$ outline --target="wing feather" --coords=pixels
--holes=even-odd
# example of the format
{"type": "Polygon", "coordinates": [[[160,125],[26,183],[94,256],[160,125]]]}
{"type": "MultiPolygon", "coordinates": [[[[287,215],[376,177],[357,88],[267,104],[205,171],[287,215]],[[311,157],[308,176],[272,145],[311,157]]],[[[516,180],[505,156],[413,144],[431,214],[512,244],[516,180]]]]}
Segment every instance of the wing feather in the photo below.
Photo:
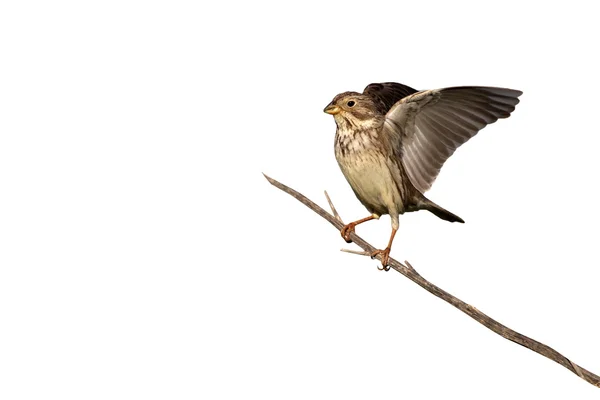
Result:
{"type": "MultiPolygon", "coordinates": [[[[401,138],[399,156],[410,180],[417,189],[424,193],[431,187],[444,163],[454,152],[459,147],[487,125],[509,116],[519,102],[520,91],[510,89],[490,87],[456,87],[411,93],[397,101],[386,113],[385,129],[397,131],[395,136],[401,138]]],[[[389,95],[385,100],[390,101],[389,95]]]]}
{"type": "Polygon", "coordinates": [[[367,95],[374,99],[379,111],[383,114],[385,114],[399,101],[407,96],[411,95],[419,91],[403,84],[392,82],[385,82],[383,83],[373,83],[369,85],[364,89],[363,94],[367,95]]]}

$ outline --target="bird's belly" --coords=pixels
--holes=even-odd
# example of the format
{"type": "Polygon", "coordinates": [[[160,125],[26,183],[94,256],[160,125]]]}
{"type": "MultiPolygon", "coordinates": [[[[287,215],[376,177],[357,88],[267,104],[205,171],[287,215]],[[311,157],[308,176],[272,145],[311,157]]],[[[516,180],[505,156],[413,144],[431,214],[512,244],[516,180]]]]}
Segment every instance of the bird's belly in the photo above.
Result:
{"type": "Polygon", "coordinates": [[[338,156],[338,162],[344,175],[360,201],[370,212],[378,215],[401,212],[400,208],[402,205],[400,193],[384,158],[375,152],[364,151],[357,154],[338,156]]]}

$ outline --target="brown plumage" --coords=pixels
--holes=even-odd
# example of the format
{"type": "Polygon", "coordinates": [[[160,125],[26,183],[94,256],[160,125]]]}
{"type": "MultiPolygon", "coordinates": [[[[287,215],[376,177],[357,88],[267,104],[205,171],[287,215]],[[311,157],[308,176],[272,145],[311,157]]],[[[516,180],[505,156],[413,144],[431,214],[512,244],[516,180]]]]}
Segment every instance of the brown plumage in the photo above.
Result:
{"type": "Polygon", "coordinates": [[[489,87],[455,87],[442,89],[419,91],[398,83],[376,83],[366,87],[363,93],[347,92],[337,95],[324,111],[334,116],[337,127],[335,141],[335,155],[342,171],[357,197],[372,215],[346,225],[341,232],[344,239],[350,243],[350,234],[358,224],[390,214],[392,222],[392,231],[388,245],[385,249],[375,251],[372,256],[381,255],[383,269],[388,269],[389,254],[393,240],[399,226],[399,215],[406,212],[428,210],[440,218],[452,222],[464,222],[461,218],[442,208],[425,197],[423,193],[431,187],[445,161],[453,154],[455,150],[488,124],[509,116],[519,102],[518,97],[523,93],[517,90],[489,87]]]}

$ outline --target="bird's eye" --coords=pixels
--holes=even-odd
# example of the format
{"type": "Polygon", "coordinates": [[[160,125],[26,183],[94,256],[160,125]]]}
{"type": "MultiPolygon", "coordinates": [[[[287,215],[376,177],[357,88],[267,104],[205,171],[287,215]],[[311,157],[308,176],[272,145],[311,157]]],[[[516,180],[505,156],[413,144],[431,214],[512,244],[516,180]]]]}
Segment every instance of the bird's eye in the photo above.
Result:
{"type": "Polygon", "coordinates": [[[350,107],[356,106],[354,105],[357,103],[354,103],[356,102],[351,100],[347,102],[347,106],[350,107]]]}

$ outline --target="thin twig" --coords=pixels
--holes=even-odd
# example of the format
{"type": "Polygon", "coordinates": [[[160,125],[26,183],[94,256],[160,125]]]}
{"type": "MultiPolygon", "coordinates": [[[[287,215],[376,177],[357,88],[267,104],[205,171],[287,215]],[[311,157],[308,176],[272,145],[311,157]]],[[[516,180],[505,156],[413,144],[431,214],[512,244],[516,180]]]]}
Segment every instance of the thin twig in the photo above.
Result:
{"type": "Polygon", "coordinates": [[[371,254],[365,251],[359,251],[348,249],[341,248],[340,251],[352,254],[360,255],[365,256],[371,256],[371,254]]]}
{"type": "MultiPolygon", "coordinates": [[[[431,293],[457,308],[497,334],[505,338],[521,345],[558,363],[591,384],[600,387],[600,377],[573,362],[552,348],[544,344],[519,333],[503,325],[472,306],[459,299],[428,281],[420,275],[416,271],[407,261],[405,265],[390,257],[389,263],[390,267],[408,278],[431,293]]],[[[301,194],[285,185],[265,175],[266,179],[273,185],[301,202],[340,230],[344,225],[340,219],[328,213],[319,206],[301,194]]],[[[369,254],[376,249],[353,232],[349,238],[362,249],[369,254]]],[[[330,204],[333,210],[333,205],[328,197],[330,204]]]]}
{"type": "Polygon", "coordinates": [[[325,189],[324,193],[326,197],[333,214],[333,215],[337,220],[343,224],[343,221],[337,211],[326,190],[325,189]]]}

